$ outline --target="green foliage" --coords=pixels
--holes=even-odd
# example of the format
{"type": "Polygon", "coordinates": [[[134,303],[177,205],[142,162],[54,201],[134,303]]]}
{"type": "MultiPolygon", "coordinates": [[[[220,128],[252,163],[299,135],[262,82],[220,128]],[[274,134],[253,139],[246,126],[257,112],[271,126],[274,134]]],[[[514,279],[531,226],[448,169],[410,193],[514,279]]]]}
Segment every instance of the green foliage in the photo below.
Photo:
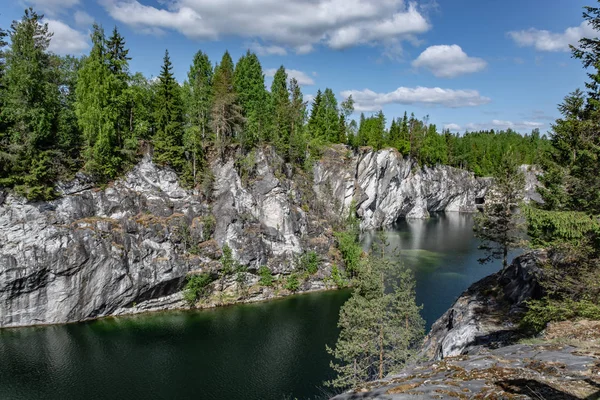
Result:
{"type": "Polygon", "coordinates": [[[262,266],[258,269],[259,277],[260,275],[259,284],[262,286],[269,287],[273,286],[274,282],[274,278],[272,274],[270,269],[266,266],[262,266]]]}
{"type": "Polygon", "coordinates": [[[573,211],[556,211],[542,210],[532,206],[524,207],[524,213],[527,219],[527,225],[528,233],[533,246],[546,248],[556,246],[563,244],[569,244],[575,246],[583,246],[589,243],[591,240],[596,241],[600,236],[600,223],[597,218],[592,218],[587,214],[583,212],[573,211]]]}
{"type": "Polygon", "coordinates": [[[519,246],[522,235],[517,206],[522,202],[525,181],[523,175],[519,170],[509,152],[503,159],[502,163],[494,177],[494,184],[488,193],[484,207],[483,212],[477,216],[474,229],[477,237],[481,239],[483,243],[478,247],[486,252],[486,256],[478,260],[482,264],[495,259],[502,259],[504,269],[508,263],[508,251],[519,246]]]}
{"type": "Polygon", "coordinates": [[[198,300],[208,295],[209,289],[209,285],[214,281],[211,275],[207,273],[188,275],[188,280],[184,289],[184,299],[191,305],[195,304],[198,300]]]}
{"type": "Polygon", "coordinates": [[[299,266],[300,270],[304,271],[311,275],[315,274],[318,270],[319,266],[319,258],[318,254],[314,251],[310,251],[303,254],[300,258],[299,262],[299,266]]]}
{"type": "Polygon", "coordinates": [[[331,279],[338,288],[342,288],[347,287],[349,283],[344,273],[340,270],[336,264],[335,264],[333,265],[332,266],[331,275],[331,279]]]}
{"type": "Polygon", "coordinates": [[[264,76],[261,64],[256,55],[249,51],[239,59],[235,67],[233,82],[234,88],[237,95],[244,119],[243,128],[239,137],[239,140],[245,150],[251,150],[260,142],[270,141],[271,137],[270,126],[271,124],[269,112],[269,94],[265,88],[264,76]]]}
{"type": "Polygon", "coordinates": [[[215,68],[213,79],[213,90],[214,98],[211,111],[211,127],[215,137],[215,142],[222,156],[226,145],[230,143],[244,121],[241,108],[239,104],[233,81],[234,71],[233,63],[230,54],[226,51],[223,56],[220,63],[215,68]]]}
{"type": "Polygon", "coordinates": [[[567,299],[563,301],[559,301],[550,297],[546,297],[540,300],[533,300],[528,302],[528,309],[521,322],[521,326],[527,331],[535,332],[539,332],[543,330],[549,322],[582,319],[600,320],[600,306],[597,302],[593,302],[589,300],[574,301],[573,299],[567,299]]]}
{"type": "Polygon", "coordinates": [[[222,249],[222,256],[220,260],[221,264],[221,274],[225,276],[230,274],[234,272],[236,265],[236,263],[233,257],[232,250],[226,243],[222,249]]]}
{"type": "Polygon", "coordinates": [[[339,322],[340,334],[334,348],[327,347],[327,351],[336,359],[330,364],[337,374],[336,378],[324,384],[343,389],[356,386],[375,379],[381,379],[389,373],[399,370],[412,359],[424,333],[424,322],[420,314],[420,308],[415,301],[415,282],[410,270],[374,251],[369,257],[362,262],[359,273],[355,282],[353,294],[341,309],[339,322]]]}
{"type": "Polygon", "coordinates": [[[158,84],[156,89],[155,102],[155,113],[154,117],[156,126],[156,132],[153,138],[154,144],[154,153],[153,157],[156,162],[162,165],[168,165],[174,168],[178,172],[182,173],[187,165],[184,159],[183,136],[184,138],[183,121],[183,106],[180,88],[172,72],[173,68],[170,59],[168,51],[165,51],[161,72],[158,78],[158,84]]]}
{"type": "Polygon", "coordinates": [[[6,43],[3,39],[6,35],[3,30],[0,39],[0,72],[2,80],[0,86],[0,185],[14,187],[17,192],[32,200],[53,198],[53,182],[58,176],[64,155],[60,146],[58,128],[62,119],[61,101],[66,99],[59,90],[59,84],[64,84],[60,60],[47,51],[52,36],[46,23],[42,23],[43,16],[28,8],[20,20],[12,23],[8,33],[11,42],[9,50],[2,49],[6,43]]]}
{"type": "Polygon", "coordinates": [[[349,211],[344,230],[334,233],[337,240],[337,246],[342,256],[347,273],[351,276],[357,275],[363,251],[359,241],[359,221],[356,215],[356,203],[353,199],[350,206],[349,211]]]}
{"type": "Polygon", "coordinates": [[[297,274],[293,273],[286,278],[284,288],[292,292],[297,292],[300,286],[300,282],[297,274]]]}

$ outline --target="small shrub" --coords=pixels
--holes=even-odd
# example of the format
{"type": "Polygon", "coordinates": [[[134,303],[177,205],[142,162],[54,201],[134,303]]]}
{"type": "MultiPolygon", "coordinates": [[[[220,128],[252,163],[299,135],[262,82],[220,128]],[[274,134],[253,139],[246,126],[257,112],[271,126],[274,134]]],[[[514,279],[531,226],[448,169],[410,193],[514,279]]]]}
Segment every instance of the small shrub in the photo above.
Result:
{"type": "Polygon", "coordinates": [[[205,297],[208,293],[208,285],[212,282],[212,278],[210,274],[206,273],[189,275],[184,291],[184,299],[191,305],[195,304],[200,298],[205,297]]]}
{"type": "Polygon", "coordinates": [[[303,254],[300,258],[300,269],[306,272],[310,275],[314,274],[318,271],[319,263],[319,259],[318,255],[315,251],[311,251],[303,254]]]}
{"type": "Polygon", "coordinates": [[[236,265],[235,261],[232,254],[232,250],[226,243],[221,250],[223,254],[220,260],[222,266],[221,273],[224,276],[233,273],[236,265]]]}
{"type": "Polygon", "coordinates": [[[203,217],[202,221],[203,225],[203,239],[205,240],[209,240],[214,232],[216,225],[216,220],[215,218],[212,214],[207,216],[203,217]]]}
{"type": "Polygon", "coordinates": [[[521,322],[521,327],[529,331],[538,332],[543,330],[549,322],[571,320],[579,318],[595,320],[600,320],[600,305],[594,303],[588,300],[582,300],[576,301],[569,299],[560,301],[548,298],[538,300],[532,300],[527,303],[528,309],[521,322]]]}
{"type": "Polygon", "coordinates": [[[288,291],[295,292],[299,290],[300,284],[297,274],[293,273],[287,277],[285,287],[288,291]]]}
{"type": "Polygon", "coordinates": [[[273,286],[273,276],[269,268],[265,266],[261,266],[258,271],[260,277],[259,284],[262,286],[269,287],[273,286]]]}
{"type": "Polygon", "coordinates": [[[331,274],[331,279],[335,284],[338,288],[343,288],[347,286],[348,286],[348,282],[343,271],[340,271],[337,265],[333,264],[331,274]]]}
{"type": "Polygon", "coordinates": [[[354,232],[350,231],[342,231],[335,234],[338,244],[337,246],[340,251],[347,271],[352,276],[358,272],[360,260],[363,251],[358,241],[354,232]]]}

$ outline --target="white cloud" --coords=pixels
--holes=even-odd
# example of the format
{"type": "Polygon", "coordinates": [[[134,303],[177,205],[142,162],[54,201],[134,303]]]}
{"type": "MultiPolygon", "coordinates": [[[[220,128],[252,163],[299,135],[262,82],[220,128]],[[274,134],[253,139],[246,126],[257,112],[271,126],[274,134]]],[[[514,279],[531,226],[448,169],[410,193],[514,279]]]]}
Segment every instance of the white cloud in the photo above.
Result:
{"type": "Polygon", "coordinates": [[[594,30],[587,22],[583,22],[580,26],[567,28],[563,33],[556,33],[545,30],[541,30],[533,28],[526,30],[508,32],[508,36],[512,38],[520,47],[533,47],[537,50],[550,52],[565,51],[569,51],[569,45],[576,45],[581,38],[586,37],[594,37],[598,36],[598,31],[594,30]]]}
{"type": "MultiPolygon", "coordinates": [[[[308,86],[316,84],[312,78],[302,71],[297,70],[293,69],[285,69],[289,79],[295,78],[300,86],[308,86]]],[[[265,69],[265,76],[269,77],[273,77],[278,69],[265,69]]]]}
{"type": "Polygon", "coordinates": [[[500,130],[512,129],[513,130],[528,130],[544,128],[545,124],[540,122],[526,121],[520,121],[516,122],[504,120],[499,120],[495,119],[490,122],[480,123],[470,123],[465,125],[465,128],[470,131],[493,129],[500,130]]]}
{"type": "Polygon", "coordinates": [[[491,102],[489,98],[481,96],[477,90],[459,90],[423,87],[410,88],[404,87],[400,87],[394,91],[387,93],[377,93],[367,89],[361,91],[357,90],[346,90],[341,93],[342,97],[346,98],[351,94],[355,102],[355,111],[377,111],[387,104],[419,104],[435,106],[441,106],[453,108],[477,106],[491,102]]]}
{"type": "Polygon", "coordinates": [[[74,6],[79,4],[81,2],[78,0],[25,0],[24,2],[29,5],[31,5],[34,9],[39,10],[48,14],[49,15],[53,15],[61,13],[74,6]]]}
{"type": "Polygon", "coordinates": [[[432,72],[436,77],[451,78],[464,74],[478,72],[484,69],[488,65],[482,58],[470,57],[464,52],[460,46],[455,45],[438,45],[429,47],[419,55],[419,57],[412,62],[413,67],[418,68],[425,68],[432,72]]]}
{"type": "Polygon", "coordinates": [[[308,105],[312,104],[313,101],[315,96],[311,94],[304,94],[303,97],[303,101],[307,103],[308,105]]]}
{"type": "Polygon", "coordinates": [[[75,23],[79,26],[89,26],[93,24],[94,20],[94,18],[84,11],[79,10],[75,12],[74,17],[75,23]]]}
{"type": "Polygon", "coordinates": [[[444,125],[444,129],[451,130],[449,131],[457,132],[461,130],[461,126],[457,124],[451,123],[450,124],[446,124],[444,125]]]}
{"type": "Polygon", "coordinates": [[[287,54],[287,50],[284,47],[275,45],[264,45],[257,42],[253,42],[247,47],[251,50],[260,56],[273,55],[279,55],[283,56],[287,54]]]}
{"type": "MultiPolygon", "coordinates": [[[[159,3],[168,4],[162,8],[145,5],[136,0],[99,0],[113,18],[140,30],[175,30],[191,38],[211,40],[226,36],[239,36],[254,40],[259,39],[267,45],[290,48],[299,54],[311,53],[316,45],[325,45],[335,50],[363,44],[388,46],[397,44],[405,40],[413,40],[415,36],[429,30],[431,26],[414,2],[408,3],[404,0],[287,0],[174,0],[159,3]]],[[[282,53],[278,48],[271,50],[282,53]]]]}
{"type": "Polygon", "coordinates": [[[88,37],[83,33],[74,29],[62,22],[57,20],[47,19],[44,21],[48,23],[49,31],[54,33],[49,46],[49,50],[57,54],[63,55],[66,54],[79,54],[89,48],[88,37]]]}

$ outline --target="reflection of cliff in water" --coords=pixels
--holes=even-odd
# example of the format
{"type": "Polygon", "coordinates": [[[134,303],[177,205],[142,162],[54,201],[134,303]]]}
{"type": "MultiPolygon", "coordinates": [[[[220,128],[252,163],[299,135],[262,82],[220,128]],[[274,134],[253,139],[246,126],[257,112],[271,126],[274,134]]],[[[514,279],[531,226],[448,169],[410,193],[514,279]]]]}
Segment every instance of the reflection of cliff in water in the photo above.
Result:
{"type": "MultiPolygon", "coordinates": [[[[462,213],[439,213],[426,220],[400,220],[384,232],[388,241],[387,255],[397,257],[414,271],[416,282],[417,302],[425,305],[422,313],[428,326],[436,320],[470,284],[498,270],[501,266],[501,262],[497,261],[481,266],[477,260],[484,254],[478,249],[480,242],[473,234],[474,215],[462,213]]],[[[377,231],[369,231],[362,234],[362,243],[365,250],[371,247],[377,239],[377,231]]]]}

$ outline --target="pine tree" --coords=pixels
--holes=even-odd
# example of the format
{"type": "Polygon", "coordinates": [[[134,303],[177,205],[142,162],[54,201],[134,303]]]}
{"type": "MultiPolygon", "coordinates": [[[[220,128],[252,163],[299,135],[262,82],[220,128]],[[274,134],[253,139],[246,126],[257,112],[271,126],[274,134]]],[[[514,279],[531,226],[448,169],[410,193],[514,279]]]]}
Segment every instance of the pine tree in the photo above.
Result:
{"type": "Polygon", "coordinates": [[[265,88],[264,76],[261,64],[256,54],[249,51],[241,57],[236,65],[234,75],[234,88],[245,119],[245,123],[243,129],[243,134],[240,141],[246,150],[251,149],[254,145],[260,141],[269,141],[271,136],[269,131],[270,127],[269,114],[268,93],[265,88]]]}
{"type": "Polygon", "coordinates": [[[188,73],[188,79],[184,84],[184,88],[183,92],[185,101],[186,126],[184,140],[184,145],[186,156],[191,163],[190,171],[193,184],[197,183],[198,179],[198,171],[202,168],[203,152],[203,145],[208,136],[210,128],[210,115],[213,98],[212,86],[213,74],[213,69],[208,56],[200,50],[195,55],[192,64],[188,73]]]}
{"type": "Polygon", "coordinates": [[[392,372],[399,370],[414,357],[415,350],[423,336],[425,323],[420,315],[420,308],[415,301],[415,283],[410,270],[386,257],[384,250],[386,244],[384,240],[380,250],[374,250],[366,261],[362,262],[352,296],[341,308],[338,325],[341,330],[334,349],[327,347],[327,351],[336,359],[331,365],[338,375],[332,380],[325,383],[329,386],[340,388],[354,387],[369,381],[382,378],[392,372]]]}
{"type": "Polygon", "coordinates": [[[4,145],[0,147],[0,170],[1,175],[0,185],[13,186],[17,192],[31,199],[45,199],[53,196],[53,181],[56,176],[56,169],[52,162],[57,156],[56,142],[57,128],[60,104],[58,82],[58,65],[53,65],[51,56],[47,51],[52,35],[48,30],[48,25],[41,23],[43,16],[28,8],[20,21],[13,21],[9,33],[11,44],[10,48],[6,53],[6,68],[3,79],[1,120],[7,129],[6,135],[0,138],[4,145]]]}
{"type": "Polygon", "coordinates": [[[282,65],[275,73],[271,87],[271,109],[273,113],[273,138],[278,149],[284,154],[288,151],[291,126],[291,121],[289,117],[290,103],[289,92],[287,86],[288,77],[284,67],[282,65]]]}
{"type": "Polygon", "coordinates": [[[222,155],[225,147],[239,130],[244,121],[241,109],[237,101],[237,96],[234,89],[233,80],[234,69],[232,60],[230,54],[226,51],[223,56],[221,62],[216,66],[213,81],[213,87],[214,99],[211,112],[211,121],[212,129],[215,135],[215,140],[221,154],[222,155]]]}
{"type": "Polygon", "coordinates": [[[501,258],[504,269],[508,264],[508,251],[517,247],[522,239],[521,228],[519,220],[518,208],[523,198],[523,192],[525,183],[523,174],[519,171],[518,166],[514,161],[514,157],[510,153],[505,155],[494,177],[493,187],[488,192],[483,211],[476,219],[475,230],[476,236],[484,242],[480,247],[487,255],[478,261],[483,264],[501,258]]]}
{"type": "Polygon", "coordinates": [[[172,64],[167,50],[163,59],[163,64],[159,78],[155,101],[155,114],[156,132],[153,139],[154,149],[154,160],[161,165],[171,165],[176,171],[183,172],[186,165],[184,158],[183,143],[183,108],[180,89],[179,85],[175,79],[172,70],[172,64]]]}

